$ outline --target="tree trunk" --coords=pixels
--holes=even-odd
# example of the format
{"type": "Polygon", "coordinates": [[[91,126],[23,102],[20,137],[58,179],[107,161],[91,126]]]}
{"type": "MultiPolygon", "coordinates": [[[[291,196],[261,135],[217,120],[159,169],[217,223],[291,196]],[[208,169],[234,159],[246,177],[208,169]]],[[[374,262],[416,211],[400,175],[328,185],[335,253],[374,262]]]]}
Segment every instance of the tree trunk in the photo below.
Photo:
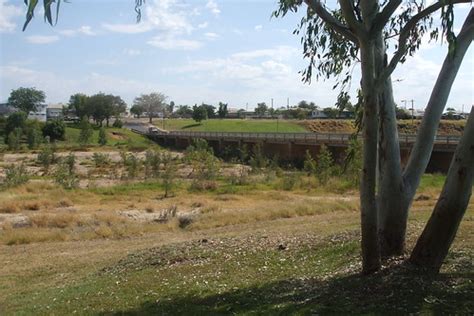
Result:
{"type": "Polygon", "coordinates": [[[441,195],[430,218],[411,255],[410,260],[414,264],[433,271],[438,272],[446,256],[458,229],[460,223],[464,215],[471,196],[474,177],[474,107],[472,107],[470,115],[462,137],[458,145],[450,167],[448,173],[441,195]]]}
{"type": "Polygon", "coordinates": [[[152,115],[149,115],[149,123],[152,124],[152,115]]]}
{"type": "Polygon", "coordinates": [[[405,171],[403,177],[400,177],[400,157],[396,121],[393,102],[390,79],[385,83],[380,114],[381,125],[380,148],[379,152],[380,168],[379,194],[378,198],[380,217],[380,239],[382,256],[386,257],[402,254],[404,250],[408,213],[415,194],[430,158],[439,122],[461,63],[472,41],[474,33],[474,9],[469,14],[458,36],[454,55],[447,54],[433,90],[411,155],[405,171]]]}
{"type": "MultiPolygon", "coordinates": [[[[395,103],[393,99],[393,94],[391,78],[390,77],[383,83],[383,89],[379,98],[379,138],[378,161],[378,194],[377,198],[379,213],[379,230],[381,254],[384,257],[401,254],[404,250],[407,213],[407,209],[403,207],[404,188],[401,169],[400,151],[396,118],[395,103]]],[[[386,46],[381,33],[377,38],[376,45],[376,54],[377,72],[379,75],[386,66],[386,46]]]]}
{"type": "Polygon", "coordinates": [[[378,215],[375,191],[376,187],[377,144],[378,125],[377,114],[377,96],[374,90],[375,63],[374,54],[374,41],[368,40],[361,43],[362,90],[364,95],[363,106],[363,150],[364,151],[360,190],[361,212],[361,245],[362,251],[363,273],[366,274],[379,270],[381,265],[380,260],[380,252],[378,236],[378,215]]]}
{"type": "Polygon", "coordinates": [[[422,176],[429,162],[440,120],[453,84],[464,57],[474,37],[474,9],[471,9],[457,38],[454,53],[448,53],[444,61],[436,82],[431,94],[430,99],[426,108],[424,117],[418,132],[416,142],[414,146],[404,173],[404,177],[409,197],[409,206],[418,186],[422,176]]]}

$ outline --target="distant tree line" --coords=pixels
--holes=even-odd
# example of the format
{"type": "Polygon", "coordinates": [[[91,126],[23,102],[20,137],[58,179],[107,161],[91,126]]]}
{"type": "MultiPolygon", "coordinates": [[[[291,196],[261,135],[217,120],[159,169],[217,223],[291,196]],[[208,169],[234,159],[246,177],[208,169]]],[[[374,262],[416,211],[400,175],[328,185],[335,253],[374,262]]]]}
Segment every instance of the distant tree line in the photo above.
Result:
{"type": "Polygon", "coordinates": [[[114,117],[117,118],[122,113],[126,112],[127,104],[120,98],[122,97],[109,94],[100,93],[90,96],[80,93],[78,93],[71,96],[68,105],[68,110],[74,111],[76,116],[82,119],[82,118],[86,117],[88,120],[93,119],[97,125],[102,126],[104,121],[106,122],[106,126],[109,126],[110,119],[114,117]]]}

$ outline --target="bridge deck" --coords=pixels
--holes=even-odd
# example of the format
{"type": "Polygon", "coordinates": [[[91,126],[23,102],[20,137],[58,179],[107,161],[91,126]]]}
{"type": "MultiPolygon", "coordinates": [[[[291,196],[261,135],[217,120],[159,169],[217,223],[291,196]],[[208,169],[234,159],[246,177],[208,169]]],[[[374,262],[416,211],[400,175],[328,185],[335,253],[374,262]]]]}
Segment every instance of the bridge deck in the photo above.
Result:
{"type": "MultiPolygon", "coordinates": [[[[352,134],[320,133],[260,133],[238,132],[198,132],[176,131],[172,131],[168,133],[144,133],[137,130],[133,131],[146,135],[151,138],[166,139],[191,139],[200,138],[208,140],[236,141],[259,142],[289,143],[312,144],[319,144],[324,143],[328,145],[341,146],[347,146],[352,137],[352,134]]],[[[435,146],[440,149],[444,148],[450,150],[456,147],[459,141],[460,137],[456,136],[436,136],[435,141],[435,146]]],[[[402,134],[399,137],[400,146],[405,147],[412,147],[416,140],[416,135],[402,134]]]]}

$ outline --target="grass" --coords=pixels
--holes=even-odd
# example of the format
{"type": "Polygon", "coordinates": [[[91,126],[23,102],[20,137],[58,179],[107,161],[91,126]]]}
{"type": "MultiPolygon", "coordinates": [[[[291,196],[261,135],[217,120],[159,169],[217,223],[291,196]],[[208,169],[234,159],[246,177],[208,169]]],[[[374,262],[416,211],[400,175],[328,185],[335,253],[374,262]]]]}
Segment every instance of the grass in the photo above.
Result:
{"type": "MultiPolygon", "coordinates": [[[[58,257],[68,246],[68,242],[56,245],[59,249],[49,252],[58,262],[51,271],[51,265],[40,261],[34,270],[26,270],[20,275],[2,275],[0,293],[5,313],[36,314],[63,314],[154,315],[218,315],[227,314],[250,315],[363,314],[380,314],[390,310],[397,314],[432,314],[470,314],[474,307],[471,297],[474,291],[472,283],[472,252],[466,251],[461,244],[456,244],[440,276],[428,276],[406,267],[383,271],[370,277],[363,277],[356,273],[360,269],[358,232],[354,229],[358,215],[344,217],[345,223],[340,226],[313,218],[310,223],[296,219],[253,227],[242,226],[230,231],[208,231],[204,234],[189,236],[187,241],[170,241],[158,246],[156,236],[144,248],[142,239],[118,243],[103,241],[100,255],[89,248],[98,244],[77,245],[77,253],[66,253],[58,257]],[[85,260],[96,264],[87,266],[79,266],[85,260]]],[[[461,238],[468,238],[472,223],[462,225],[460,232],[461,238]]],[[[27,249],[36,259],[42,249],[27,249]]],[[[417,234],[419,230],[410,225],[410,236],[417,234]]],[[[30,265],[22,263],[19,271],[30,265]]]]}
{"type": "MultiPolygon", "coordinates": [[[[106,131],[108,141],[106,146],[101,146],[97,143],[99,130],[95,128],[90,142],[86,147],[94,147],[107,149],[111,147],[116,148],[121,148],[131,150],[142,150],[154,145],[156,146],[153,142],[148,139],[125,128],[117,129],[119,128],[107,128],[106,131]]],[[[58,148],[79,148],[78,140],[80,129],[76,126],[68,126],[66,129],[65,141],[58,142],[58,148]]]]}
{"type": "MultiPolygon", "coordinates": [[[[470,314],[474,309],[471,297],[474,293],[472,257],[474,200],[471,203],[440,277],[426,276],[408,267],[386,270],[369,277],[360,277],[358,192],[345,189],[335,180],[326,187],[316,185],[308,189],[306,177],[290,189],[281,184],[282,177],[267,181],[263,175],[251,175],[247,184],[232,187],[224,177],[215,180],[218,187],[213,191],[188,191],[189,183],[182,179],[177,185],[174,197],[163,199],[161,181],[127,182],[105,188],[88,188],[66,191],[53,184],[43,182],[29,183],[0,193],[0,200],[17,207],[8,216],[27,215],[32,226],[22,228],[4,227],[0,234],[0,314],[150,314],[211,315],[234,314],[244,315],[367,314],[380,314],[390,310],[397,314],[421,313],[470,314]],[[121,210],[139,210],[146,215],[160,214],[164,210],[178,210],[166,223],[133,221],[120,215],[121,210]]],[[[442,175],[424,175],[419,193],[431,195],[427,200],[414,201],[408,228],[408,249],[412,247],[429,216],[444,179],[442,175]]],[[[386,267],[393,266],[396,262],[385,262],[386,267]]]]}
{"type": "MultiPolygon", "coordinates": [[[[214,119],[203,121],[201,125],[190,119],[167,119],[165,122],[165,129],[170,130],[193,131],[222,132],[284,132],[288,133],[299,132],[307,132],[308,130],[296,122],[295,121],[281,120],[255,120],[231,119],[221,120],[223,119],[214,119]]],[[[161,128],[162,126],[162,122],[156,119],[155,125],[161,128]]]]}

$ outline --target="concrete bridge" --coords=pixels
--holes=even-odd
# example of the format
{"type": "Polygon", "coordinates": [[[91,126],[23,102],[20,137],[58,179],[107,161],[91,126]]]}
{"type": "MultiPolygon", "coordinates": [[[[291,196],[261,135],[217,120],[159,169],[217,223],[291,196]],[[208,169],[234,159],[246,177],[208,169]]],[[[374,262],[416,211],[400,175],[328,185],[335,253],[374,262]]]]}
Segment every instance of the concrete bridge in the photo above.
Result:
{"type": "MultiPolygon", "coordinates": [[[[227,148],[238,148],[246,144],[250,150],[255,145],[259,144],[265,154],[269,156],[278,155],[280,159],[288,161],[301,162],[307,150],[311,153],[313,157],[316,157],[322,144],[326,145],[332,153],[335,160],[340,162],[344,159],[346,150],[350,142],[351,134],[319,133],[257,133],[235,132],[189,132],[183,131],[159,132],[149,133],[142,130],[133,129],[134,131],[145,135],[159,144],[183,149],[192,144],[193,139],[204,139],[212,146],[216,153],[220,153],[227,148]]],[[[437,136],[430,162],[427,168],[427,172],[447,172],[453,155],[460,138],[456,136],[437,136]]],[[[416,140],[416,135],[405,135],[401,134],[399,138],[401,152],[402,164],[406,164],[410,152],[416,140]]]]}

